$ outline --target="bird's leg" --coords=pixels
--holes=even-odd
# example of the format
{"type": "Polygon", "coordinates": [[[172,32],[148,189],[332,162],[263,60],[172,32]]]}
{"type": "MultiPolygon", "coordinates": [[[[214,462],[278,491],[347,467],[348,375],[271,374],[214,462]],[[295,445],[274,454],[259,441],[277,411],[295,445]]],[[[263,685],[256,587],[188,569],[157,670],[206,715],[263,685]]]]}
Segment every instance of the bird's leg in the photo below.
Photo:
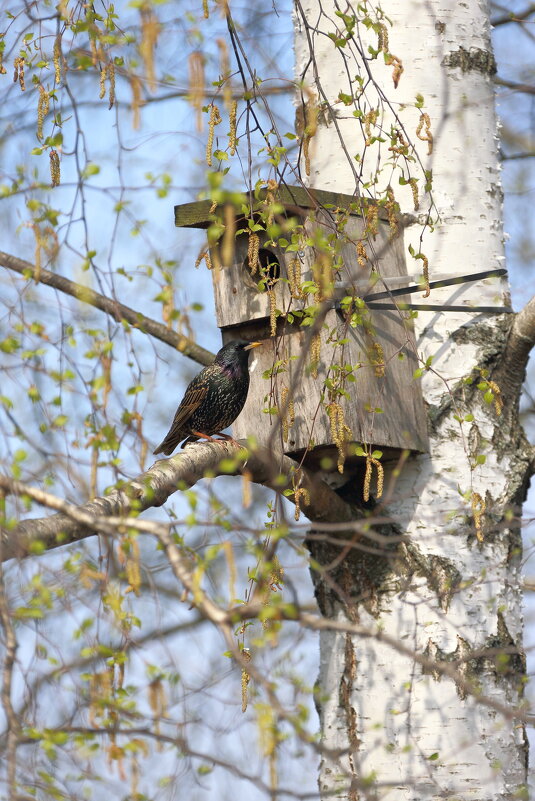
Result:
{"type": "Polygon", "coordinates": [[[236,440],[233,437],[220,432],[216,432],[220,438],[221,440],[230,442],[231,443],[242,450],[243,446],[236,440]]]}
{"type": "Polygon", "coordinates": [[[191,434],[201,439],[212,442],[216,442],[218,441],[211,436],[195,430],[191,430],[191,434]]]}
{"type": "MultiPolygon", "coordinates": [[[[230,436],[220,432],[215,432],[219,438],[215,439],[214,437],[195,430],[191,430],[191,435],[203,440],[211,442],[215,442],[226,441],[230,442],[241,450],[243,446],[233,438],[230,436]]],[[[182,446],[183,449],[190,441],[189,437],[185,441],[182,446]]]]}
{"type": "Polygon", "coordinates": [[[242,449],[242,445],[232,437],[221,432],[214,432],[220,439],[216,439],[212,436],[207,435],[197,431],[192,430],[192,434],[204,440],[212,442],[227,441],[231,443],[237,447],[237,448],[242,449]]]}
{"type": "Polygon", "coordinates": [[[210,436],[200,432],[196,431],[192,431],[190,436],[185,439],[180,448],[183,449],[189,444],[193,444],[200,439],[207,441],[218,442],[210,436]]]}

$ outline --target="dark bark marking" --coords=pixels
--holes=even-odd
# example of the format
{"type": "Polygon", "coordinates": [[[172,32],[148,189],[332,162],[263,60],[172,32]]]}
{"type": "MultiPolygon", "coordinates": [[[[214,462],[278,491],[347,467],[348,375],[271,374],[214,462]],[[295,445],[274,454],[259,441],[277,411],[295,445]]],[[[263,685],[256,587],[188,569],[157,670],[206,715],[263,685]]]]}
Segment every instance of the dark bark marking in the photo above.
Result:
{"type": "Polygon", "coordinates": [[[444,57],[442,64],[447,67],[454,68],[458,68],[464,73],[472,71],[476,71],[483,74],[492,75],[496,74],[497,70],[496,62],[493,53],[490,51],[479,48],[471,48],[467,50],[461,46],[458,50],[451,53],[444,57]]]}

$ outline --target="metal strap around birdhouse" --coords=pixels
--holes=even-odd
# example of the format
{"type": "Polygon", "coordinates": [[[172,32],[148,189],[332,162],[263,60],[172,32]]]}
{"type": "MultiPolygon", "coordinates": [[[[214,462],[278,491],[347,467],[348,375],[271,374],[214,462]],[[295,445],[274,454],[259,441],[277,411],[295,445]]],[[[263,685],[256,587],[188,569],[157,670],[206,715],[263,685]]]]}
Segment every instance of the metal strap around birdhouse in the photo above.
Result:
{"type": "MultiPolygon", "coordinates": [[[[515,313],[511,306],[471,306],[428,304],[424,303],[414,304],[402,302],[398,304],[390,303],[379,303],[375,301],[396,296],[402,296],[430,289],[463,284],[493,277],[501,277],[508,272],[502,268],[465,275],[446,277],[431,282],[424,287],[420,285],[405,287],[401,287],[375,293],[369,293],[362,298],[369,309],[378,310],[406,310],[452,312],[477,313],[515,313]]],[[[335,306],[340,309],[340,301],[335,306]]],[[[401,276],[400,280],[410,278],[401,276]]]]}
{"type": "Polygon", "coordinates": [[[514,313],[514,309],[509,306],[497,307],[499,306],[463,306],[455,305],[446,306],[438,304],[411,304],[403,302],[399,304],[377,303],[366,303],[367,308],[371,310],[394,310],[403,311],[407,310],[424,311],[450,312],[467,313],[493,313],[497,314],[508,313],[514,313]]]}

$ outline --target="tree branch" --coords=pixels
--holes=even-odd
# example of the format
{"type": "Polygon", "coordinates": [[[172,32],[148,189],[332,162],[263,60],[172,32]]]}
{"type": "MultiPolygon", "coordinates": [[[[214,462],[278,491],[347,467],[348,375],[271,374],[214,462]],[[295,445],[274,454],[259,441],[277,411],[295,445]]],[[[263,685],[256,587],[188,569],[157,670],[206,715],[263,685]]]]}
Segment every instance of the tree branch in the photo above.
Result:
{"type": "Polygon", "coordinates": [[[112,317],[118,322],[125,320],[135,328],[154,337],[176,349],[199,364],[208,365],[213,362],[214,356],[211,352],[201,347],[189,338],[175,332],[158,322],[129,307],[122,304],[91,289],[43,268],[36,275],[36,269],[31,263],[4,252],[0,251],[0,265],[22,275],[27,278],[35,278],[37,283],[45,284],[94,307],[104,312],[112,317]]]}
{"type": "Polygon", "coordinates": [[[535,345],[535,298],[534,296],[515,317],[506,346],[498,367],[493,376],[499,386],[504,399],[514,400],[518,398],[521,387],[525,377],[526,366],[532,349],[535,345]]]}
{"type": "Polygon", "coordinates": [[[524,159],[533,158],[535,157],[535,151],[531,151],[533,152],[516,153],[508,154],[500,153],[502,161],[520,160],[524,159]]]}
{"type": "Polygon", "coordinates": [[[6,594],[3,571],[0,564],[0,621],[4,634],[5,655],[3,662],[1,699],[7,725],[6,769],[7,775],[7,786],[9,798],[15,797],[16,789],[16,766],[18,738],[20,733],[20,721],[15,712],[12,701],[13,669],[15,662],[17,646],[17,640],[6,594]]]}
{"type": "Polygon", "coordinates": [[[515,82],[500,78],[496,76],[494,80],[497,85],[527,94],[535,94],[535,86],[528,84],[515,82]]]}
{"type": "Polygon", "coordinates": [[[535,12],[535,3],[530,3],[523,11],[515,12],[511,11],[504,14],[491,20],[491,25],[495,27],[512,22],[522,22],[535,12]]]}
{"type": "Polygon", "coordinates": [[[184,451],[168,459],[158,460],[149,470],[118,488],[113,489],[105,496],[96,498],[80,506],[72,505],[49,493],[33,488],[0,473],[0,488],[3,492],[29,497],[43,505],[58,510],[60,514],[46,518],[22,520],[14,529],[1,531],[1,560],[25,556],[37,548],[47,550],[82,539],[95,534],[94,518],[123,517],[162,505],[176,490],[190,488],[206,475],[237,475],[246,470],[255,482],[272,488],[279,492],[291,487],[298,468],[298,485],[308,491],[308,503],[301,497],[301,508],[308,519],[314,522],[348,522],[355,519],[355,511],[323,482],[305,469],[297,467],[296,463],[288,457],[259,450],[253,453],[243,450],[239,451],[229,442],[196,442],[186,447],[184,451]],[[235,468],[229,471],[228,459],[235,461],[235,468]],[[227,463],[221,468],[222,459],[227,463]]]}
{"type": "MultiPolygon", "coordinates": [[[[313,614],[302,608],[295,607],[290,610],[283,606],[278,609],[277,619],[296,621],[303,627],[318,630],[338,631],[383,642],[399,653],[410,658],[429,672],[437,672],[452,679],[460,689],[476,698],[479,703],[501,713],[507,719],[517,719],[533,722],[533,716],[526,714],[524,707],[510,707],[491,697],[482,695],[479,687],[468,679],[459,667],[467,659],[492,655],[493,651],[486,647],[480,651],[475,650],[457,663],[431,659],[425,654],[417,653],[398,638],[384,633],[380,627],[371,629],[353,621],[333,620],[313,614]]],[[[279,715],[289,720],[289,715],[278,703],[277,696],[252,663],[245,664],[231,632],[237,621],[256,619],[265,607],[264,602],[257,600],[226,609],[214,601],[200,588],[195,586],[191,569],[172,537],[168,524],[133,519],[131,523],[141,531],[147,531],[157,536],[164,548],[175,576],[194,597],[194,605],[201,615],[221,629],[237,662],[246,668],[266,690],[279,715]]],[[[104,515],[92,514],[87,511],[90,504],[79,507],[69,505],[60,499],[38,490],[32,490],[19,482],[0,476],[0,487],[21,494],[27,494],[54,507],[63,509],[66,514],[66,521],[81,526],[81,536],[88,536],[85,527],[93,522],[101,532],[113,535],[117,526],[129,524],[126,520],[111,520],[104,515]]],[[[266,469],[270,471],[273,464],[270,454],[265,452],[249,456],[246,469],[258,467],[260,474],[266,469]]],[[[190,453],[160,461],[151,469],[174,470],[190,453]]],[[[327,486],[323,484],[324,489],[336,498],[335,505],[342,504],[333,511],[353,516],[350,507],[340,500],[327,486]]],[[[201,450],[214,455],[218,445],[211,443],[197,444],[188,450],[201,450]]],[[[321,493],[321,482],[308,483],[308,489],[321,493]]],[[[312,501],[306,512],[311,518],[316,510],[316,504],[312,501]]],[[[319,519],[324,519],[323,500],[319,498],[319,519]]],[[[149,475],[150,470],[130,484],[131,488],[149,475]]],[[[228,455],[232,446],[224,442],[222,446],[228,455]]],[[[302,487],[310,480],[310,476],[303,475],[302,487]]],[[[282,457],[282,461],[296,465],[287,457],[282,457]]],[[[45,522],[46,521],[29,521],[22,525],[45,522]]],[[[268,483],[281,484],[275,479],[270,479],[268,483]]],[[[509,653],[517,654],[516,647],[512,647],[509,653]]],[[[107,499],[98,498],[93,504],[107,499]]],[[[496,654],[505,652],[501,648],[496,654]]]]}

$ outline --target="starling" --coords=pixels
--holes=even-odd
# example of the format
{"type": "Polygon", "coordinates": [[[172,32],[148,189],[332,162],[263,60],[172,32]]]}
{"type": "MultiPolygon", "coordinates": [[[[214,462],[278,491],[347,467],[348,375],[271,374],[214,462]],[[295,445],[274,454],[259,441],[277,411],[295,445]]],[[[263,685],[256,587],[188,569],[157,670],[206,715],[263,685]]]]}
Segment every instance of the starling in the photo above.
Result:
{"type": "Polygon", "coordinates": [[[178,407],[169,432],[154,452],[170,455],[179,443],[186,438],[188,442],[202,438],[211,439],[211,435],[217,433],[221,435],[221,430],[232,424],[242,410],[248,394],[249,380],[248,361],[251,349],[262,344],[261,342],[248,342],[241,340],[235,340],[222,347],[216,355],[214,363],[204,368],[190,383],[181,402],[178,407]]]}

